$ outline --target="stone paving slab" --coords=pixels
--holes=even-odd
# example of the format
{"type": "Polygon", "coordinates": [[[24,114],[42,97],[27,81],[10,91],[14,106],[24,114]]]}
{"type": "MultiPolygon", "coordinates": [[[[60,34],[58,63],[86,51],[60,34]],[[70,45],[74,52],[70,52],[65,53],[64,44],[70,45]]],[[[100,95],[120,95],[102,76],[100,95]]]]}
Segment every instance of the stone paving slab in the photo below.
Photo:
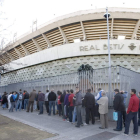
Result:
{"type": "MultiPolygon", "coordinates": [[[[138,140],[138,139],[140,140],[140,129],[138,137],[135,137],[131,135],[129,137],[123,136],[122,133],[124,132],[124,128],[122,132],[116,132],[112,130],[116,127],[116,122],[109,122],[109,129],[107,129],[103,130],[99,129],[100,125],[100,122],[96,122],[95,125],[90,125],[77,128],[72,124],[62,120],[62,118],[56,115],[54,116],[48,116],[46,112],[42,115],[38,115],[37,116],[38,112],[28,113],[25,111],[9,113],[8,110],[2,110],[0,107],[0,114],[1,114],[10,118],[29,125],[39,129],[42,130],[44,130],[50,133],[58,135],[52,138],[48,138],[47,140],[81,140],[85,138],[87,138],[91,136],[96,135],[103,132],[109,132],[117,134],[117,136],[109,139],[112,140],[123,140],[125,137],[125,140],[130,140],[130,138],[133,139],[138,140]]],[[[131,134],[132,134],[133,127],[131,124],[130,133],[131,134]]]]}
{"type": "Polygon", "coordinates": [[[45,139],[50,137],[54,137],[56,135],[46,132],[47,131],[42,131],[33,127],[30,126],[14,120],[4,116],[0,115],[0,140],[38,140],[45,139]]]}
{"type": "Polygon", "coordinates": [[[112,138],[113,138],[118,135],[118,134],[110,132],[104,131],[106,132],[104,132],[94,135],[88,137],[81,140],[95,140],[93,139],[100,140],[108,140],[112,138]]]}

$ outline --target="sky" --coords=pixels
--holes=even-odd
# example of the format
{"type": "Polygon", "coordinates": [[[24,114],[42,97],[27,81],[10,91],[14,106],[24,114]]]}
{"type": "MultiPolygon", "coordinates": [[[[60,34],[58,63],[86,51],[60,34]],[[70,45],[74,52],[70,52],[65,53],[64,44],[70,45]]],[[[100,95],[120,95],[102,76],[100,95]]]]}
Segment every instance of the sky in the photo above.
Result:
{"type": "Polygon", "coordinates": [[[117,1],[111,0],[0,0],[1,4],[0,9],[0,46],[2,42],[3,37],[4,39],[5,45],[9,42],[14,40],[14,38],[17,38],[26,33],[32,30],[32,22],[36,20],[37,18],[37,26],[38,26],[55,18],[64,15],[74,12],[82,10],[86,10],[93,9],[111,7],[119,7],[136,8],[140,8],[140,0],[115,0],[117,1]]]}

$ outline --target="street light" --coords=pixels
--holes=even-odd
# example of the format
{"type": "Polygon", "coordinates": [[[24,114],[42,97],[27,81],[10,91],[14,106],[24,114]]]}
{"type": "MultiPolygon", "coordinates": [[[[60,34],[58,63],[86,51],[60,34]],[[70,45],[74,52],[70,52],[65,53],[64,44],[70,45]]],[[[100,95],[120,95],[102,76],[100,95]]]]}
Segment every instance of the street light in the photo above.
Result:
{"type": "Polygon", "coordinates": [[[108,6],[106,9],[106,14],[105,12],[104,16],[107,20],[107,27],[108,41],[108,52],[109,66],[109,72],[108,70],[109,77],[108,75],[109,81],[109,92],[111,95],[111,85],[112,87],[111,80],[111,63],[110,50],[110,43],[109,30],[109,25],[108,20],[110,16],[110,14],[108,12],[108,6]]]}

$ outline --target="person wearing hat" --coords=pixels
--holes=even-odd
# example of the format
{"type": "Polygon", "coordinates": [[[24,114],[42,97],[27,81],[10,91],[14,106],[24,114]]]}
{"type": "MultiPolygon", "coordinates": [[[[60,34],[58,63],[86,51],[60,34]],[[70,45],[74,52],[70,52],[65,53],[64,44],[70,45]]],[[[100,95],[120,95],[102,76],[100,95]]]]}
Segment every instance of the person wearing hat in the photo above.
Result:
{"type": "Polygon", "coordinates": [[[119,89],[115,89],[114,91],[115,93],[113,105],[115,111],[118,113],[118,117],[116,129],[113,130],[115,131],[122,131],[122,124],[123,112],[125,111],[124,98],[119,91],[119,89]]]}

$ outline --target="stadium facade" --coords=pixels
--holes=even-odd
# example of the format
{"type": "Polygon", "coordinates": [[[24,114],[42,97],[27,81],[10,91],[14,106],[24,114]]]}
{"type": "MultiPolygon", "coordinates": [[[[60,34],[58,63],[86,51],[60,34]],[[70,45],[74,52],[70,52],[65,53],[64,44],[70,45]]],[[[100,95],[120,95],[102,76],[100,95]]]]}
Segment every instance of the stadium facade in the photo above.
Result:
{"type": "MultiPolygon", "coordinates": [[[[35,80],[47,77],[61,75],[76,72],[82,64],[87,64],[91,65],[94,69],[103,68],[108,66],[108,60],[107,37],[107,24],[106,20],[103,16],[105,12],[105,9],[95,9],[93,10],[81,11],[66,15],[55,19],[41,26],[35,31],[27,34],[16,40],[13,44],[8,46],[0,52],[0,57],[1,77],[1,81],[0,86],[4,86],[9,84],[22,82],[27,81],[35,80]]],[[[109,13],[112,15],[109,19],[110,41],[111,51],[111,65],[115,66],[119,65],[134,71],[140,72],[140,9],[116,8],[109,8],[109,13]],[[118,38],[123,36],[124,37],[123,41],[118,38]]]]}

